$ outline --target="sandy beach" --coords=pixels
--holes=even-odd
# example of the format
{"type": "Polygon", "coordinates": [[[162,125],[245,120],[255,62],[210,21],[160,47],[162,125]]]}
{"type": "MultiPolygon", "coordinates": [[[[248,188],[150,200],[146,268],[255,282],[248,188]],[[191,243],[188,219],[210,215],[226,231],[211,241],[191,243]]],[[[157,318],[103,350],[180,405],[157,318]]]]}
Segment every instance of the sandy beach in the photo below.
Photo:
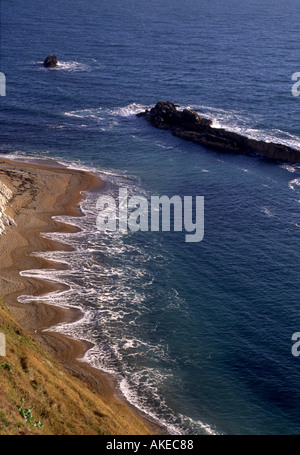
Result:
{"type": "MultiPolygon", "coordinates": [[[[65,268],[65,264],[58,264],[29,254],[33,252],[38,252],[71,249],[68,245],[60,244],[40,235],[44,232],[75,232],[77,228],[51,219],[54,215],[81,216],[78,205],[83,196],[82,192],[87,190],[91,191],[105,187],[105,182],[101,181],[97,176],[85,171],[67,169],[57,164],[28,163],[0,159],[0,181],[11,193],[4,212],[7,220],[4,232],[0,236],[0,295],[8,305],[17,321],[37,339],[47,351],[57,359],[67,371],[93,388],[108,403],[116,402],[118,407],[122,403],[129,416],[138,412],[126,404],[115,387],[112,378],[85,363],[78,361],[90,346],[88,343],[71,339],[58,333],[44,331],[57,323],[74,321],[81,317],[80,311],[69,310],[46,304],[42,300],[24,304],[17,301],[20,295],[32,295],[39,296],[59,288],[59,285],[31,278],[21,276],[20,271],[30,269],[65,268]]],[[[149,431],[162,434],[162,429],[147,421],[144,416],[139,416],[142,422],[137,434],[145,434],[149,431]]]]}

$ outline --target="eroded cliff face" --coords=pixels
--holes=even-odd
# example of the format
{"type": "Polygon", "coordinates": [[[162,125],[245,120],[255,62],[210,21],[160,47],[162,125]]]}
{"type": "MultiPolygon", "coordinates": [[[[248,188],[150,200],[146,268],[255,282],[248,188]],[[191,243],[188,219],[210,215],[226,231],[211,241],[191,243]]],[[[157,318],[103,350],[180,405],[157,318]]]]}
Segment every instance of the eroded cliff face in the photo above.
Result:
{"type": "Polygon", "coordinates": [[[13,219],[10,215],[6,213],[7,211],[7,206],[10,200],[12,199],[13,195],[12,191],[2,182],[0,180],[0,235],[4,234],[5,228],[5,227],[10,225],[11,226],[15,225],[15,223],[13,219]]]}
{"type": "Polygon", "coordinates": [[[282,144],[270,143],[259,141],[242,136],[236,133],[227,131],[223,129],[213,128],[211,121],[202,117],[195,112],[187,109],[179,111],[174,103],[166,101],[159,101],[152,109],[137,114],[138,117],[144,117],[154,126],[161,129],[170,129],[174,135],[194,142],[209,148],[216,150],[233,153],[251,155],[257,154],[273,161],[277,161],[293,163],[300,162],[300,151],[282,144]]]}

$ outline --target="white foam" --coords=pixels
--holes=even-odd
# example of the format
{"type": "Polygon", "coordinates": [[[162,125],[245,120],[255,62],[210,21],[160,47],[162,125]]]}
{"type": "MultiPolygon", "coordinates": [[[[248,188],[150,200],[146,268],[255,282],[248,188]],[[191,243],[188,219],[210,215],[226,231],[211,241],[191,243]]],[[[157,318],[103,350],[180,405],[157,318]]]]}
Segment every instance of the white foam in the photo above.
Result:
{"type": "Polygon", "coordinates": [[[132,103],[128,105],[123,107],[119,107],[109,110],[112,116],[113,115],[123,117],[129,117],[134,116],[138,113],[147,109],[151,107],[149,106],[148,106],[136,103],[132,103]]]}
{"type": "Polygon", "coordinates": [[[89,71],[89,67],[85,64],[79,62],[73,61],[59,61],[57,67],[53,69],[62,70],[64,70],[72,72],[81,71],[89,71]]]}
{"type": "Polygon", "coordinates": [[[291,180],[288,184],[289,188],[294,191],[296,191],[296,189],[300,187],[300,178],[298,178],[291,180]]]}
{"type": "MultiPolygon", "coordinates": [[[[138,409],[150,417],[153,421],[163,425],[168,428],[168,431],[173,435],[179,435],[184,434],[183,429],[178,425],[173,424],[168,421],[162,417],[158,417],[155,413],[150,410],[148,406],[143,405],[139,400],[135,392],[134,392],[125,378],[123,378],[120,383],[120,388],[124,396],[128,402],[132,404],[138,409]]],[[[162,403],[160,400],[160,406],[162,403]]]]}
{"type": "Polygon", "coordinates": [[[45,68],[43,64],[45,62],[41,61],[31,61],[30,63],[35,66],[34,68],[35,70],[58,71],[67,71],[71,72],[84,71],[89,71],[91,70],[89,66],[89,65],[76,61],[67,61],[59,60],[57,64],[58,65],[53,68],[45,68]]]}
{"type": "Polygon", "coordinates": [[[265,207],[261,207],[261,209],[262,213],[263,213],[269,217],[273,218],[274,216],[274,215],[268,207],[264,206],[265,207]]]}
{"type": "Polygon", "coordinates": [[[180,416],[182,420],[184,423],[188,423],[192,428],[194,428],[198,429],[200,427],[203,431],[204,429],[205,434],[212,435],[220,435],[220,433],[216,432],[210,425],[206,424],[199,420],[195,420],[189,417],[180,414],[180,416]]]}
{"type": "MultiPolygon", "coordinates": [[[[70,117],[81,119],[90,120],[99,123],[101,131],[109,131],[118,126],[120,121],[127,118],[134,117],[138,113],[150,107],[145,105],[135,103],[131,103],[130,105],[113,108],[108,108],[100,106],[70,111],[64,113],[65,116],[70,117]]],[[[85,123],[83,127],[86,127],[85,123]]]]}
{"type": "MultiPolygon", "coordinates": [[[[234,132],[252,139],[282,144],[298,149],[300,148],[300,137],[296,135],[278,129],[268,130],[258,129],[256,125],[264,120],[257,114],[251,114],[234,110],[227,110],[204,105],[186,105],[177,107],[180,111],[186,108],[194,110],[205,118],[212,120],[212,127],[222,129],[234,132]]],[[[130,105],[113,108],[105,108],[101,106],[94,108],[88,108],[80,110],[65,112],[65,115],[70,117],[86,119],[99,122],[101,131],[109,131],[120,124],[118,119],[134,117],[138,113],[151,108],[151,106],[137,103],[131,103],[130,105]]],[[[156,145],[163,148],[169,148],[158,142],[156,145]]]]}
{"type": "Polygon", "coordinates": [[[104,117],[101,117],[102,110],[102,106],[97,108],[89,108],[80,110],[76,110],[67,112],[64,113],[65,116],[79,118],[89,118],[101,120],[104,120],[104,117]]]}
{"type": "MultiPolygon", "coordinates": [[[[165,425],[172,434],[185,434],[184,421],[175,416],[164,400],[160,390],[170,371],[151,368],[133,369],[130,360],[142,358],[159,359],[169,364],[175,360],[170,358],[168,347],[161,344],[146,342],[142,336],[138,339],[134,328],[149,310],[146,291],[147,287],[140,286],[139,290],[129,284],[137,279],[146,286],[154,280],[144,263],[163,260],[163,246],[157,251],[145,251],[137,244],[128,244],[121,233],[116,233],[111,236],[101,236],[95,232],[96,200],[98,194],[90,193],[80,204],[84,216],[75,218],[65,217],[54,217],[60,221],[71,222],[81,228],[81,232],[71,233],[51,233],[46,236],[64,242],[73,243],[74,251],[37,252],[33,254],[58,263],[68,264],[69,268],[65,270],[50,269],[21,271],[22,276],[38,278],[63,284],[66,288],[62,291],[55,291],[42,296],[21,296],[19,302],[39,301],[63,307],[80,309],[84,313],[82,318],[74,323],[62,324],[49,329],[77,339],[84,340],[94,344],[81,360],[89,363],[95,367],[112,374],[117,378],[121,391],[128,400],[158,423],[165,425]],[[92,256],[96,253],[103,255],[104,261],[95,261],[92,256]],[[118,263],[121,256],[124,263],[118,263]],[[135,264],[133,257],[138,258],[135,264]]],[[[113,184],[106,189],[110,195],[118,191],[118,184],[129,177],[109,170],[104,175],[113,184]]],[[[70,168],[94,171],[99,174],[99,170],[83,166],[78,162],[70,163],[60,162],[70,168]]],[[[182,303],[175,289],[169,300],[180,307],[182,303]]],[[[137,180],[125,180],[133,194],[137,189],[137,180]]],[[[204,431],[202,421],[195,431],[204,431]]],[[[157,325],[153,324],[153,330],[157,330],[157,325]]]]}
{"type": "Polygon", "coordinates": [[[284,164],[280,166],[281,168],[286,170],[287,171],[291,173],[295,173],[300,171],[300,166],[295,164],[291,165],[292,164],[284,164]]]}
{"type": "Polygon", "coordinates": [[[166,379],[166,373],[163,375],[156,369],[147,368],[146,370],[137,372],[139,376],[143,376],[147,382],[143,384],[143,388],[147,389],[147,388],[151,389],[153,399],[159,403],[158,410],[162,413],[157,414],[149,409],[149,407],[143,398],[136,395],[135,391],[135,387],[138,387],[138,381],[135,381],[135,374],[129,378],[137,383],[134,385],[130,385],[128,381],[124,378],[121,380],[120,387],[123,394],[128,401],[141,411],[150,417],[153,421],[164,425],[172,435],[182,435],[187,434],[186,428],[189,428],[189,435],[192,429],[192,434],[200,434],[215,435],[219,434],[209,425],[199,420],[195,420],[182,414],[178,414],[178,416],[173,415],[172,411],[169,409],[164,400],[157,391],[157,384],[166,379]],[[149,380],[151,384],[147,384],[149,380]]]}
{"type": "Polygon", "coordinates": [[[278,129],[263,130],[254,126],[263,122],[263,118],[258,114],[251,114],[242,111],[232,110],[227,110],[204,105],[187,105],[179,107],[181,111],[185,108],[194,110],[205,118],[212,120],[212,127],[220,129],[224,129],[228,131],[234,132],[254,140],[283,144],[298,149],[300,148],[300,137],[294,134],[278,129]]]}

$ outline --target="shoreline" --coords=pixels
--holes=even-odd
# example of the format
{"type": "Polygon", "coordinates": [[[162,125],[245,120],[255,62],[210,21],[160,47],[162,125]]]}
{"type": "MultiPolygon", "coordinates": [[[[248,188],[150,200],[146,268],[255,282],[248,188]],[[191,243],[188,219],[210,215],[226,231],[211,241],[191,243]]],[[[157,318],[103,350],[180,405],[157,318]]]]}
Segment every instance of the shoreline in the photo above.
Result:
{"type": "Polygon", "coordinates": [[[7,214],[16,221],[17,226],[8,226],[0,239],[0,254],[3,259],[0,268],[0,276],[1,296],[11,309],[14,316],[21,325],[32,334],[43,347],[58,360],[69,373],[89,385],[108,403],[113,400],[122,403],[142,421],[153,434],[168,434],[166,428],[156,423],[126,400],[112,375],[97,369],[81,360],[86,352],[94,344],[81,340],[76,340],[56,332],[46,330],[58,324],[74,322],[84,316],[81,310],[64,308],[45,303],[42,296],[52,291],[64,289],[65,286],[43,280],[39,278],[30,278],[20,275],[21,271],[32,269],[42,269],[53,268],[61,270],[67,268],[66,264],[59,263],[35,256],[30,256],[30,253],[60,250],[73,251],[71,246],[40,236],[44,232],[63,232],[67,233],[78,232],[78,228],[63,222],[53,220],[52,216],[83,216],[78,206],[83,197],[83,191],[99,191],[107,185],[97,176],[87,171],[66,168],[57,163],[38,161],[33,163],[0,158],[0,179],[14,194],[7,207],[7,214]],[[28,295],[41,296],[41,299],[24,304],[17,300],[19,295],[28,295]]]}

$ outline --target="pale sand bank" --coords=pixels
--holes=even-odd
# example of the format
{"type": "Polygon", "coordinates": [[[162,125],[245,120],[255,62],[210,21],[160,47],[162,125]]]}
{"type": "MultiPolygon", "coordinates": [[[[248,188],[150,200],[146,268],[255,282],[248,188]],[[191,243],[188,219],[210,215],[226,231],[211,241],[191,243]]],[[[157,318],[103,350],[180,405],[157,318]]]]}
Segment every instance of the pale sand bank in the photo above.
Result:
{"type": "MultiPolygon", "coordinates": [[[[0,237],[0,295],[10,306],[16,319],[37,338],[39,342],[59,360],[68,371],[91,386],[107,401],[122,399],[114,386],[112,378],[87,364],[78,360],[91,345],[68,338],[58,333],[43,331],[60,322],[76,321],[80,316],[80,311],[63,309],[37,301],[30,303],[20,303],[16,300],[21,294],[34,295],[41,295],[57,289],[59,285],[19,275],[22,270],[44,268],[64,268],[66,265],[54,263],[39,257],[30,256],[30,253],[54,250],[68,250],[70,247],[42,237],[40,232],[75,232],[77,228],[56,221],[51,218],[59,215],[80,216],[79,204],[83,191],[100,189],[106,185],[97,176],[85,171],[67,169],[59,165],[37,164],[7,160],[0,158],[0,181],[8,190],[8,197],[3,208],[4,217],[17,223],[6,223],[5,230],[0,237]]],[[[154,434],[163,434],[167,432],[150,422],[144,416],[140,416],[154,434]]],[[[132,413],[132,408],[127,405],[127,412],[132,413]]]]}

